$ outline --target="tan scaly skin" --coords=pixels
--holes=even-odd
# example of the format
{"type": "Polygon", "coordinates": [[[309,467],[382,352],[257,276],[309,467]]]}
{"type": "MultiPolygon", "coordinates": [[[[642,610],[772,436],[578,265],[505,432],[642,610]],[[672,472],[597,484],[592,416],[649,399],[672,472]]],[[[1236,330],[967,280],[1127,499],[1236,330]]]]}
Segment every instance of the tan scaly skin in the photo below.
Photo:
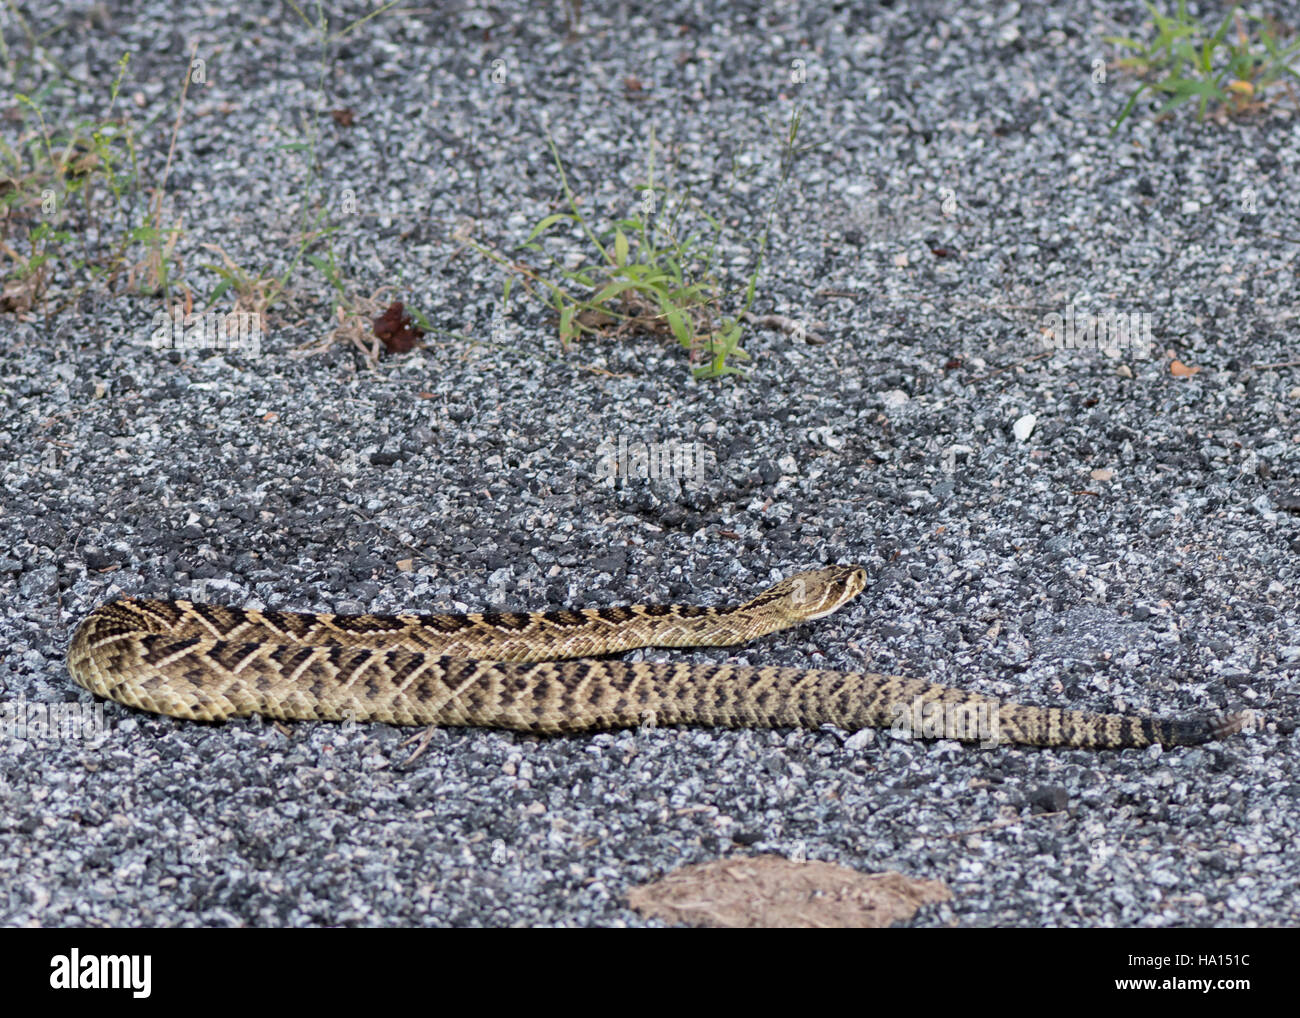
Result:
{"type": "Polygon", "coordinates": [[[900,676],[810,669],[627,662],[589,659],[641,647],[731,646],[828,615],[864,590],[867,573],[859,566],[834,566],[789,577],[738,607],[630,606],[517,614],[351,616],[246,610],[178,601],[127,599],[100,606],[83,621],[69,646],[68,667],[75,681],[92,692],[130,706],[185,719],[215,721],[255,714],[283,720],[357,720],[412,725],[465,725],[560,733],[655,724],[695,724],[740,727],[904,727],[916,734],[981,742],[1096,748],[1191,745],[1239,732],[1250,714],[1195,720],[1162,720],[1002,703],[993,698],[900,676]]]}

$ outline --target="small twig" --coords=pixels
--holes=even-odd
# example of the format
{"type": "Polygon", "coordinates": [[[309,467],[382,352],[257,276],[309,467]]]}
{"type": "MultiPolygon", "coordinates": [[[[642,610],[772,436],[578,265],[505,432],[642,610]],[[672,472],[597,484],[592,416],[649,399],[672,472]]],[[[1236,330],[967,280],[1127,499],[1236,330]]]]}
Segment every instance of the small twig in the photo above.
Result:
{"type": "Polygon", "coordinates": [[[1029,358],[1010,364],[987,373],[983,375],[978,375],[967,379],[966,382],[968,383],[993,377],[1004,372],[1053,355],[1057,351],[1053,350],[1049,350],[1029,358]]]}
{"type": "Polygon", "coordinates": [[[161,229],[162,207],[165,190],[174,156],[177,139],[183,116],[183,113],[198,46],[197,39],[192,46],[189,63],[183,84],[176,118],[173,128],[166,161],[158,189],[158,203],[155,216],[155,229],[161,229]]]}
{"type": "Polygon", "coordinates": [[[1268,370],[1281,368],[1300,367],[1300,360],[1291,360],[1291,361],[1261,364],[1257,363],[1252,366],[1256,369],[1263,370],[1268,370]]]}
{"type": "Polygon", "coordinates": [[[419,742],[417,748],[408,759],[399,765],[399,769],[406,769],[421,756],[429,746],[433,733],[438,726],[429,725],[422,732],[407,739],[400,746],[405,747],[418,738],[419,742]]]}
{"type": "Polygon", "coordinates": [[[802,337],[808,345],[825,345],[826,339],[819,334],[806,328],[804,324],[796,320],[782,315],[770,314],[761,316],[746,312],[741,315],[742,320],[762,328],[774,329],[796,338],[802,337]]]}
{"type": "Polygon", "coordinates": [[[941,835],[945,839],[953,839],[962,838],[967,836],[1001,828],[1030,820],[1066,815],[1068,811],[1061,810],[1057,811],[1034,814],[1028,817],[1019,817],[1005,818],[996,822],[962,831],[941,835]]]}

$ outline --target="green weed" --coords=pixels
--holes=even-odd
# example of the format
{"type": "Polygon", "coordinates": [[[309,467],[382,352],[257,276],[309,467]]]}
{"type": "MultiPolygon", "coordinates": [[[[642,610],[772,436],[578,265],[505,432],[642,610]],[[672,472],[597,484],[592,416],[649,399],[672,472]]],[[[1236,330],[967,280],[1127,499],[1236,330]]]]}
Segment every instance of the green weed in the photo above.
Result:
{"type": "Polygon", "coordinates": [[[1147,0],[1156,36],[1149,44],[1121,36],[1105,36],[1105,41],[1132,51],[1132,55],[1119,59],[1118,65],[1146,79],[1129,99],[1109,133],[1113,135],[1132,112],[1142,95],[1148,91],[1170,95],[1156,115],[1161,116],[1194,99],[1198,104],[1198,119],[1203,120],[1211,106],[1224,115],[1251,112],[1264,108],[1263,91],[1270,86],[1287,78],[1300,78],[1292,64],[1300,50],[1300,40],[1281,48],[1278,29],[1272,22],[1233,6],[1213,32],[1187,12],[1186,0],[1180,0],[1173,15],[1164,14],[1147,0]],[[1248,33],[1243,18],[1258,25],[1257,38],[1248,33]],[[1235,27],[1235,39],[1228,33],[1235,27]]]}
{"type": "Polygon", "coordinates": [[[783,145],[780,182],[756,249],[755,265],[743,286],[729,287],[718,265],[718,246],[724,238],[724,225],[688,192],[676,192],[655,178],[655,134],[651,132],[646,172],[636,213],[596,229],[580,208],[553,137],[547,136],[566,208],[540,219],[518,248],[548,258],[547,269],[537,269],[474,242],[474,249],[510,270],[503,288],[503,300],[508,302],[514,281],[557,315],[559,340],[564,348],[583,334],[614,330],[618,336],[632,331],[672,337],[690,352],[695,378],[712,378],[745,373],[734,362],[750,359],[741,346],[743,318],[754,301],[775,206],[793,168],[800,114],[796,111],[789,123],[783,145]],[[591,248],[575,266],[543,247],[556,228],[577,229],[591,248]]]}

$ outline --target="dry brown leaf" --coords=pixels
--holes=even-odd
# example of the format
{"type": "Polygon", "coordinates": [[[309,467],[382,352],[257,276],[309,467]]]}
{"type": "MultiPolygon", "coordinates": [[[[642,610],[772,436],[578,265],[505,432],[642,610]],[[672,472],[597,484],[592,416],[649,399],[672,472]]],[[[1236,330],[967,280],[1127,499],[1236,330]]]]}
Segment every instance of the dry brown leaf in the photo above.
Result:
{"type": "Polygon", "coordinates": [[[424,332],[405,309],[401,301],[393,301],[385,312],[376,319],[373,325],[373,334],[381,340],[390,353],[405,353],[412,350],[424,332]]]}
{"type": "Polygon", "coordinates": [[[595,309],[586,309],[578,313],[575,317],[576,324],[593,329],[601,329],[616,326],[619,321],[616,317],[605,312],[595,309]]]}
{"type": "Polygon", "coordinates": [[[1188,377],[1197,373],[1201,370],[1201,366],[1189,366],[1177,359],[1174,359],[1170,366],[1171,373],[1177,377],[1188,377]]]}
{"type": "Polygon", "coordinates": [[[40,277],[39,272],[34,272],[21,279],[17,278],[6,281],[0,294],[0,311],[20,313],[30,310],[35,303],[40,277]]]}
{"type": "Polygon", "coordinates": [[[683,867],[650,884],[633,888],[628,892],[628,905],[645,916],[688,925],[728,928],[879,928],[912,916],[921,905],[949,900],[952,894],[942,882],[913,878],[893,871],[868,875],[840,865],[817,861],[797,862],[773,855],[750,858],[734,858],[683,867]]]}

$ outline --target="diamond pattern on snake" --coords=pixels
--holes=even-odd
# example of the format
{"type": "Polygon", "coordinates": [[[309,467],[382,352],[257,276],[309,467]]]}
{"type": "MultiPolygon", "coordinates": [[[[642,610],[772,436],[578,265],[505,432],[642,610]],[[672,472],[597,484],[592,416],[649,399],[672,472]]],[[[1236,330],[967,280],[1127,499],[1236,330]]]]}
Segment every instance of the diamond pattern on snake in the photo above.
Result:
{"type": "Polygon", "coordinates": [[[865,589],[868,574],[860,566],[838,565],[793,575],[743,603],[728,606],[636,605],[523,613],[345,615],[240,609],[185,601],[123,599],[97,607],[80,625],[68,649],[68,669],[77,683],[91,692],[126,705],[183,719],[217,721],[256,714],[280,720],[357,720],[403,725],[479,726],[558,734],[654,724],[744,727],[906,727],[914,733],[974,742],[1099,749],[1197,744],[1236,733],[1251,719],[1249,712],[1197,719],[1160,719],[1018,704],[918,679],[877,673],[782,667],[617,661],[601,657],[639,648],[719,647],[739,644],[830,615],[865,589]]]}

